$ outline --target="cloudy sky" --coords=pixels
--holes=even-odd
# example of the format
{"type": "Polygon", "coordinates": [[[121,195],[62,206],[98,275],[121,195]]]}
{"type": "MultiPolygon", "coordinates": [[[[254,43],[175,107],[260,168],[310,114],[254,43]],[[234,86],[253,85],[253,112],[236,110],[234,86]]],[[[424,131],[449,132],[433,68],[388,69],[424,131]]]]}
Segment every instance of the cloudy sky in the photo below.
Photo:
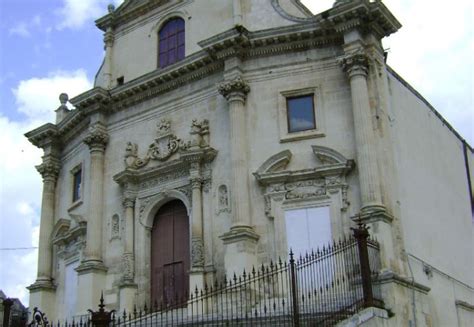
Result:
{"type": "MultiPolygon", "coordinates": [[[[72,97],[90,88],[95,74],[103,58],[102,34],[92,22],[105,13],[108,2],[114,2],[117,6],[122,0],[0,0],[0,131],[1,135],[0,158],[0,287],[8,296],[20,298],[23,303],[28,303],[28,294],[25,287],[35,281],[37,253],[35,249],[14,249],[37,247],[42,180],[33,165],[40,163],[41,151],[30,145],[24,137],[24,133],[46,122],[54,122],[54,110],[59,106],[58,95],[65,91],[72,97]]],[[[403,25],[400,31],[386,40],[384,45],[389,51],[388,63],[430,102],[470,144],[474,144],[473,76],[474,72],[472,56],[474,52],[473,23],[473,8],[470,0],[459,0],[454,2],[419,0],[386,0],[385,3],[403,25]]],[[[328,9],[334,0],[302,0],[315,13],[328,9]]]]}

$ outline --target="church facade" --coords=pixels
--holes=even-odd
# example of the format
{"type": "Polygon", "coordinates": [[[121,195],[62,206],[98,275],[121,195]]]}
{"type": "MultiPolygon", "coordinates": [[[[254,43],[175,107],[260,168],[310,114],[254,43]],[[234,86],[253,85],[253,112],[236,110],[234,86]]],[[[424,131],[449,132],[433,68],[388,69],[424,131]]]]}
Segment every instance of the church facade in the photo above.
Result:
{"type": "Polygon", "coordinates": [[[81,315],[96,306],[102,290],[107,308],[121,310],[183,295],[216,279],[288,256],[289,248],[306,251],[349,233],[356,220],[368,224],[381,245],[383,300],[394,316],[383,323],[394,326],[414,323],[422,326],[469,325],[474,317],[472,194],[473,150],[426,101],[387,65],[381,39],[397,31],[402,26],[381,1],[337,1],[332,8],[314,16],[297,0],[209,0],[204,3],[196,0],[128,0],[95,22],[104,33],[105,59],[96,76],[94,88],[74,98],[61,94],[56,123],[46,124],[26,134],[31,142],[44,150],[43,162],[37,168],[43,178],[43,189],[37,282],[30,286],[30,307],[38,306],[54,320],[81,315]],[[68,110],[67,101],[76,109],[68,110]]]}

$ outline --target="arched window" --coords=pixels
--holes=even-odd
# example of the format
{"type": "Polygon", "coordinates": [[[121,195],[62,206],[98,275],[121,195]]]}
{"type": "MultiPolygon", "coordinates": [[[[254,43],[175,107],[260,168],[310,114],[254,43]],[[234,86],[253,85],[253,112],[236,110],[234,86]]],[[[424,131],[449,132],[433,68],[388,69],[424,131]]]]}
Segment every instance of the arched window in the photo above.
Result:
{"type": "Polygon", "coordinates": [[[185,29],[185,23],[183,19],[179,18],[173,18],[167,22],[163,25],[159,32],[159,67],[163,68],[180,60],[184,59],[185,29]]]}

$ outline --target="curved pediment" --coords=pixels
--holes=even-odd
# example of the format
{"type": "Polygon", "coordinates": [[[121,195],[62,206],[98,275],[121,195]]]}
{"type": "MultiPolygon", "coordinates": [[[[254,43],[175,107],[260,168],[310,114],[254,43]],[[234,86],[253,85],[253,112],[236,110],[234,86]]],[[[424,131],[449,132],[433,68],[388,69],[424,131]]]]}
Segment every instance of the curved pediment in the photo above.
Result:
{"type": "Polygon", "coordinates": [[[269,173],[274,172],[280,171],[285,169],[291,160],[292,154],[290,150],[284,150],[272,156],[268,159],[258,168],[256,173],[259,174],[269,173]]]}
{"type": "Polygon", "coordinates": [[[314,154],[319,164],[319,165],[323,165],[346,164],[349,160],[343,156],[343,155],[336,151],[330,148],[319,146],[313,145],[312,148],[314,154]]]}
{"type": "Polygon", "coordinates": [[[341,154],[333,149],[321,146],[312,146],[312,150],[316,158],[317,163],[315,167],[308,167],[298,170],[285,170],[290,160],[292,155],[289,150],[285,150],[272,156],[263,163],[254,174],[258,182],[262,185],[268,185],[273,183],[277,183],[293,181],[301,181],[330,176],[345,176],[354,166],[354,162],[346,158],[341,154]]]}

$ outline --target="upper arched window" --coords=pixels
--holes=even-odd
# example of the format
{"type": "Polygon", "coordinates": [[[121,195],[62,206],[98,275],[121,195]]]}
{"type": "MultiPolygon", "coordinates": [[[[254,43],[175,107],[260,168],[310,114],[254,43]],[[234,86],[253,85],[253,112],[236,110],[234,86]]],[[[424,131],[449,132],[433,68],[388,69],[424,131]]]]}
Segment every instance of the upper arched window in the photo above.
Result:
{"type": "Polygon", "coordinates": [[[163,25],[159,32],[159,67],[162,68],[174,63],[184,58],[185,50],[184,46],[185,42],[185,21],[181,18],[173,18],[167,22],[163,25]]]}

